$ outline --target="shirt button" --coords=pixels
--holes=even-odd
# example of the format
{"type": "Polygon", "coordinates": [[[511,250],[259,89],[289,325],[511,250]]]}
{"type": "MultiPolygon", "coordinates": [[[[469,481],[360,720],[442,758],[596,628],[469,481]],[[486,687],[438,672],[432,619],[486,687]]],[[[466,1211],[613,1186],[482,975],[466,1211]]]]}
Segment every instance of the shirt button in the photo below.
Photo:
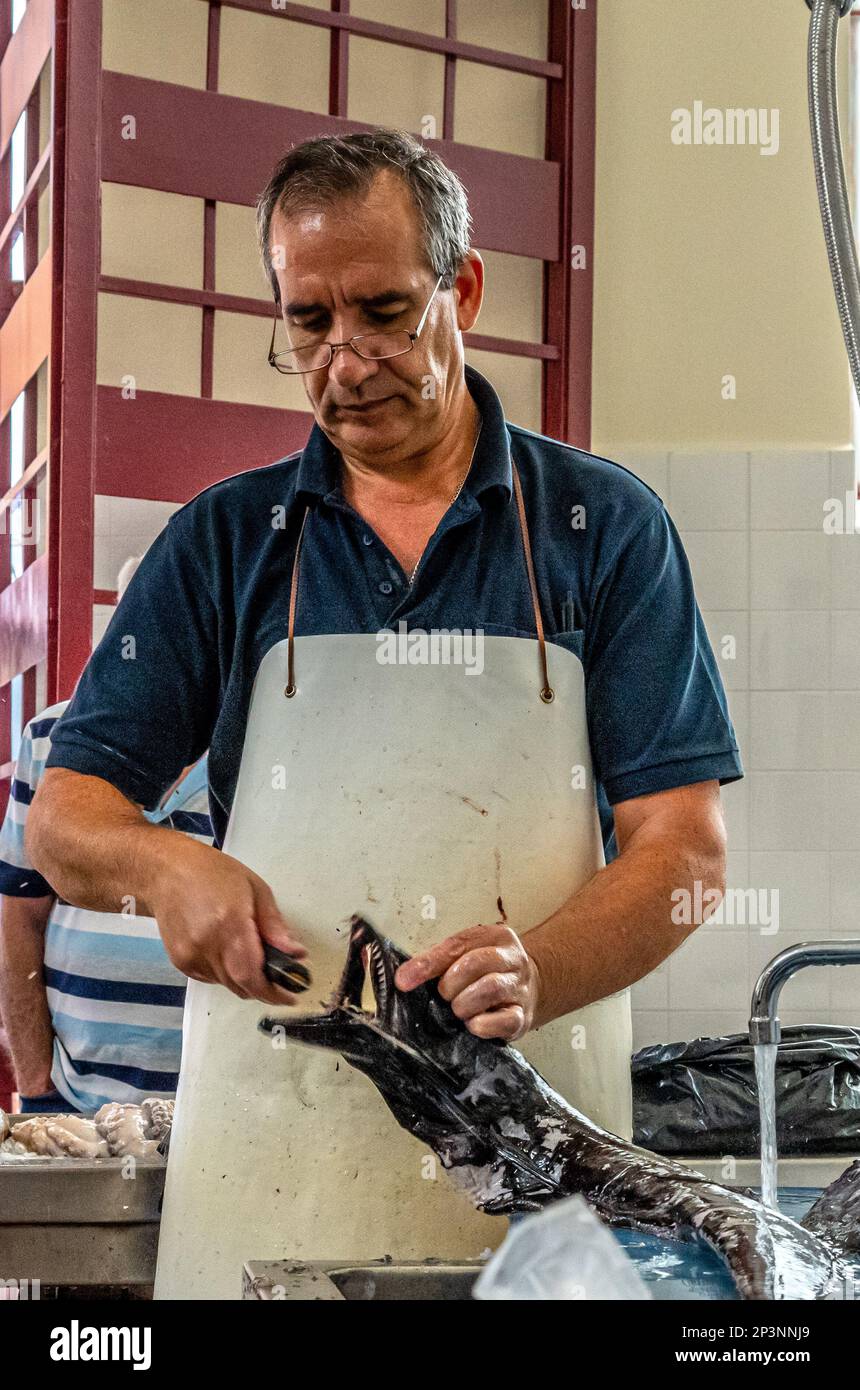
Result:
{"type": "Polygon", "coordinates": [[[387,581],[382,581],[378,587],[381,594],[388,596],[393,592],[393,586],[391,582],[387,581]]]}
{"type": "Polygon", "coordinates": [[[373,542],[373,538],[370,534],[366,533],[362,537],[363,544],[366,546],[372,546],[373,542]]]}

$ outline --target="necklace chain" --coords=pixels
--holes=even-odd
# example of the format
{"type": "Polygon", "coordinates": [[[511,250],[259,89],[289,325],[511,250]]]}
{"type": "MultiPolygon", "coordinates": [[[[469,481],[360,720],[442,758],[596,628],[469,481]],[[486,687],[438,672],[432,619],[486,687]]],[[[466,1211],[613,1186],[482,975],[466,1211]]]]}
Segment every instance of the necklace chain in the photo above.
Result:
{"type": "MultiPolygon", "coordinates": [[[[460,495],[471,470],[481,433],[483,421],[480,421],[471,456],[466,470],[455,492],[449,501],[446,507],[446,512],[456,502],[460,495]]],[[[410,588],[414,581],[424,553],[423,549],[409,577],[409,582],[410,588]]]]}

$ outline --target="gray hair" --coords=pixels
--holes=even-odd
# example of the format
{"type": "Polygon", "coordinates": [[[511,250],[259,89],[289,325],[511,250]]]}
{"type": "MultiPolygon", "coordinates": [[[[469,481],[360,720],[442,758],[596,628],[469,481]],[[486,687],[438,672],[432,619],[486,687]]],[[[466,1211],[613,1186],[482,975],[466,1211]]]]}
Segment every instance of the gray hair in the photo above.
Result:
{"type": "Polygon", "coordinates": [[[456,174],[434,153],[408,133],[393,129],[378,128],[366,133],[319,137],[300,143],[281,158],[256,205],[256,220],[261,258],[277,302],[281,301],[269,246],[271,220],[277,207],[284,215],[328,205],[344,198],[366,196],[375,177],[386,168],[397,173],[408,187],[422,227],[424,254],[436,277],[442,276],[442,288],[450,288],[470,247],[471,219],[466,191],[456,174]]]}
{"type": "Polygon", "coordinates": [[[117,604],[121,600],[130,582],[137,570],[142,560],[142,556],[129,556],[120,568],[117,579],[117,604]]]}

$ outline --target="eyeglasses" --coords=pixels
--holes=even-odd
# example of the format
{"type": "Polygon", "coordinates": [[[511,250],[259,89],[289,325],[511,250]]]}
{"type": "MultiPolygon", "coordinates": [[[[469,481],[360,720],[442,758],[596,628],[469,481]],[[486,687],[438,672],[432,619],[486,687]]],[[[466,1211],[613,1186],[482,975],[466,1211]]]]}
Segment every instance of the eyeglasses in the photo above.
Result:
{"type": "Polygon", "coordinates": [[[318,343],[278,352],[274,352],[275,332],[280,315],[277,305],[268,355],[268,363],[282,374],[295,375],[321,370],[329,366],[336,351],[348,347],[363,359],[377,361],[402,355],[412,350],[424,327],[433,301],[444,277],[440,275],[415,331],[402,330],[359,335],[340,343],[318,343]]]}

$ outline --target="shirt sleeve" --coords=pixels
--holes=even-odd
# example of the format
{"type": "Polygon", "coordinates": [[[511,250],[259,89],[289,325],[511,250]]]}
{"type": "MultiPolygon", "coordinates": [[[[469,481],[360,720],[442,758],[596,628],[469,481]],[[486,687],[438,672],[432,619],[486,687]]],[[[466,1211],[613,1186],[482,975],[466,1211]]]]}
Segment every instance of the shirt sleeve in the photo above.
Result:
{"type": "Polygon", "coordinates": [[[639,526],[595,584],[586,633],[586,698],[593,761],[610,804],[676,787],[713,779],[725,784],[744,776],[722,682],[695,598],[689,565],[677,530],[661,505],[639,526]]]}
{"type": "Polygon", "coordinates": [[[25,853],[24,836],[27,816],[43,764],[34,757],[32,720],[23,730],[5,814],[0,832],[0,893],[7,896],[36,898],[56,896],[52,887],[33,867],[25,853]]]}
{"type": "Polygon", "coordinates": [[[185,766],[196,761],[209,746],[220,688],[217,611],[211,584],[200,565],[188,507],[174,515],[147,551],[81,677],[70,705],[56,728],[48,764],[103,778],[144,809],[152,809],[185,766]]]}

